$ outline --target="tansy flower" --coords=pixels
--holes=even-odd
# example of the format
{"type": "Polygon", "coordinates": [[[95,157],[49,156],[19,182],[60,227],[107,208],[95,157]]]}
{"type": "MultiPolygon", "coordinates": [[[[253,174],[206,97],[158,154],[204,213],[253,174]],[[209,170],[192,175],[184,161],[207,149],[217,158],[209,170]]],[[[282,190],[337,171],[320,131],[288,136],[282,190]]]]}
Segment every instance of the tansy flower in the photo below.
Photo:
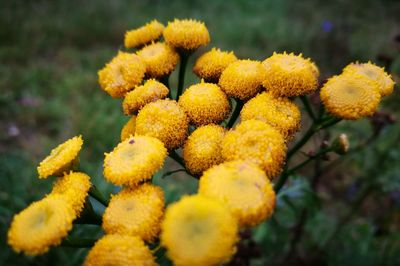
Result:
{"type": "Polygon", "coordinates": [[[247,160],[254,163],[264,170],[269,178],[273,178],[279,174],[283,165],[286,153],[286,147],[284,138],[275,128],[261,121],[255,120],[248,120],[242,122],[226,134],[222,143],[222,155],[225,160],[233,160],[238,159],[247,160]]]}
{"type": "Polygon", "coordinates": [[[169,75],[175,68],[179,60],[179,55],[173,48],[168,45],[164,43],[159,42],[157,43],[153,43],[144,47],[139,51],[137,53],[138,56],[142,58],[146,65],[146,76],[152,78],[158,78],[169,75]]]}
{"type": "Polygon", "coordinates": [[[276,200],[275,193],[269,180],[265,173],[258,167],[246,161],[239,160],[223,163],[213,167],[204,173],[200,180],[199,187],[199,194],[222,201],[232,212],[241,226],[255,226],[270,216],[274,209],[276,200]]]}
{"type": "Polygon", "coordinates": [[[193,72],[199,77],[209,82],[217,83],[223,71],[230,64],[238,60],[236,56],[235,56],[233,52],[226,52],[216,48],[212,48],[211,50],[205,53],[197,59],[193,68],[193,72]]]}
{"type": "Polygon", "coordinates": [[[127,93],[122,104],[124,113],[127,115],[131,115],[136,113],[147,104],[157,100],[166,98],[170,90],[163,84],[153,79],[149,79],[151,80],[146,81],[144,85],[136,87],[133,91],[127,93]]]}
{"type": "Polygon", "coordinates": [[[157,21],[158,20],[154,20],[149,23],[148,23],[141,27],[133,30],[127,31],[125,34],[125,38],[124,42],[126,48],[133,48],[140,47],[153,41],[155,41],[160,38],[164,29],[164,25],[157,21]]]}
{"type": "Polygon", "coordinates": [[[103,217],[103,228],[107,234],[116,233],[126,235],[132,235],[141,237],[145,241],[153,241],[160,231],[161,220],[164,212],[164,194],[161,188],[150,184],[144,184],[136,188],[123,190],[113,197],[105,211],[103,217]]]}
{"type": "Polygon", "coordinates": [[[131,265],[140,266],[157,266],[155,259],[149,249],[139,237],[126,235],[109,234],[104,236],[99,240],[95,244],[85,259],[84,266],[110,266],[108,265],[119,266],[131,265]]]}
{"type": "Polygon", "coordinates": [[[8,232],[8,244],[17,252],[23,252],[29,255],[38,255],[47,252],[50,246],[55,246],[61,243],[62,238],[64,238],[72,228],[72,224],[75,214],[70,204],[66,201],[64,197],[57,195],[52,195],[33,203],[14,217],[8,232]]]}
{"type": "Polygon", "coordinates": [[[132,136],[135,134],[136,120],[136,116],[132,116],[129,120],[123,127],[121,131],[121,142],[125,140],[131,136],[132,136]]]}
{"type": "Polygon", "coordinates": [[[279,130],[286,139],[290,139],[299,129],[301,120],[301,114],[297,105],[288,99],[283,97],[276,97],[269,93],[264,92],[251,99],[246,103],[241,111],[240,116],[242,121],[253,119],[263,121],[279,130]]]}
{"type": "Polygon", "coordinates": [[[352,63],[347,66],[343,69],[343,74],[347,75],[354,76],[360,75],[371,80],[371,81],[375,82],[379,89],[381,96],[386,96],[392,93],[394,88],[394,82],[390,75],[386,73],[384,69],[370,62],[366,63],[352,63]]]}
{"type": "Polygon", "coordinates": [[[83,144],[83,140],[81,136],[77,136],[70,139],[59,145],[51,151],[49,155],[41,162],[37,168],[38,173],[40,178],[45,178],[52,175],[55,176],[59,176],[73,168],[77,161],[79,153],[83,144]]]}
{"type": "Polygon", "coordinates": [[[130,137],[119,144],[111,153],[105,154],[104,167],[104,177],[110,182],[116,185],[121,185],[134,186],[143,181],[150,179],[154,173],[161,168],[167,155],[167,151],[162,142],[155,138],[146,136],[136,136],[134,137],[130,137]]]}
{"type": "Polygon", "coordinates": [[[198,126],[214,123],[218,124],[228,117],[231,109],[230,103],[226,94],[222,91],[218,85],[210,83],[201,82],[201,83],[190,86],[181,96],[179,99],[179,104],[184,110],[189,117],[191,123],[198,126]]]}
{"type": "Polygon", "coordinates": [[[180,20],[176,18],[173,22],[169,22],[163,33],[164,38],[167,43],[175,48],[188,51],[197,49],[201,46],[209,44],[210,39],[209,32],[204,23],[195,20],[189,19],[180,20]]]}
{"type": "Polygon", "coordinates": [[[260,91],[262,87],[261,85],[265,78],[265,71],[260,62],[251,60],[239,60],[227,66],[225,70],[223,71],[219,80],[219,84],[222,89],[228,96],[237,98],[241,100],[246,100],[254,96],[260,91]]]}
{"type": "Polygon", "coordinates": [[[189,120],[183,109],[179,106],[177,102],[172,100],[160,100],[148,104],[139,111],[136,122],[136,135],[145,135],[154,137],[160,139],[168,149],[175,149],[182,145],[183,141],[186,139],[187,135],[189,120]]]}
{"type": "Polygon", "coordinates": [[[54,184],[52,191],[50,195],[62,195],[72,206],[74,210],[77,217],[78,217],[83,209],[87,195],[91,186],[90,180],[89,176],[83,173],[77,172],[70,172],[69,174],[65,174],[64,176],[57,179],[54,184]]]}
{"type": "Polygon", "coordinates": [[[315,64],[308,59],[303,58],[301,54],[297,56],[292,53],[288,54],[286,52],[282,54],[274,52],[272,56],[263,61],[262,64],[265,69],[267,74],[263,84],[264,87],[274,95],[288,97],[293,97],[311,93],[317,89],[318,81],[318,69],[315,64]]]}
{"type": "Polygon", "coordinates": [[[124,96],[128,92],[141,83],[143,78],[146,71],[146,65],[142,59],[138,55],[123,52],[119,52],[117,56],[112,59],[105,67],[98,72],[100,87],[110,95],[115,98],[119,98],[124,96]]]}
{"type": "Polygon", "coordinates": [[[354,120],[371,115],[375,112],[379,104],[381,97],[377,84],[367,77],[362,75],[352,76],[347,74],[332,77],[325,83],[320,92],[320,97],[326,108],[330,113],[337,117],[350,120],[354,120]]]}
{"type": "Polygon", "coordinates": [[[194,196],[184,196],[180,201],[169,206],[166,212],[165,218],[162,224],[161,243],[167,250],[168,257],[173,261],[174,265],[184,265],[201,266],[216,265],[228,261],[235,251],[235,244],[237,241],[237,223],[235,219],[226,207],[220,202],[200,195],[194,196]]]}
{"type": "Polygon", "coordinates": [[[221,153],[221,146],[222,140],[225,134],[225,130],[222,126],[214,125],[210,124],[210,125],[203,126],[196,129],[188,138],[184,145],[183,150],[183,156],[187,170],[193,175],[198,176],[202,174],[202,172],[214,165],[221,163],[223,160],[221,153]]]}

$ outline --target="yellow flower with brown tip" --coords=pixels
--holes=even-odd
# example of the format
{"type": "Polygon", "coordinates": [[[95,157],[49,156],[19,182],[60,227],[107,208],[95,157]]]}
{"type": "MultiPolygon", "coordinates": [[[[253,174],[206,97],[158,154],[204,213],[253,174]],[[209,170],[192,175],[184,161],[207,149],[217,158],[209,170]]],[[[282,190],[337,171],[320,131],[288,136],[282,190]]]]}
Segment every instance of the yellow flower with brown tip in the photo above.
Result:
{"type": "Polygon", "coordinates": [[[295,103],[284,97],[276,97],[267,92],[264,92],[249,100],[243,107],[240,114],[241,121],[244,121],[254,119],[262,121],[270,125],[279,130],[286,139],[291,139],[298,130],[300,126],[301,118],[301,112],[295,103]]]}
{"type": "Polygon", "coordinates": [[[168,96],[169,90],[165,85],[153,79],[151,79],[146,81],[144,85],[136,87],[133,91],[131,91],[126,94],[122,104],[123,108],[124,114],[131,115],[136,113],[148,103],[153,102],[157,100],[166,98],[168,96]]]}
{"type": "Polygon", "coordinates": [[[347,66],[343,69],[343,74],[353,76],[361,75],[362,77],[367,78],[376,83],[379,89],[381,96],[386,96],[392,93],[394,88],[395,83],[390,75],[386,73],[384,69],[370,62],[366,63],[360,63],[352,63],[347,66]]]}
{"type": "Polygon", "coordinates": [[[238,239],[237,235],[238,229],[236,220],[225,206],[218,201],[199,195],[193,196],[185,196],[176,203],[170,205],[167,209],[165,218],[162,224],[161,243],[167,250],[168,257],[173,261],[174,265],[185,265],[200,266],[217,265],[228,261],[235,251],[235,245],[238,239]]]}
{"type": "Polygon", "coordinates": [[[286,52],[282,53],[274,53],[272,56],[263,61],[262,64],[265,69],[267,74],[263,84],[266,90],[277,96],[289,97],[293,97],[313,93],[318,87],[318,79],[319,71],[315,64],[309,59],[303,58],[302,54],[297,56],[293,53],[287,54],[286,52]]]}
{"type": "Polygon", "coordinates": [[[155,260],[151,251],[139,237],[135,236],[113,234],[109,234],[104,236],[99,240],[95,244],[88,254],[83,265],[86,266],[111,266],[109,265],[118,266],[132,265],[139,266],[154,266],[158,265],[155,260]]]}
{"type": "Polygon", "coordinates": [[[104,167],[104,175],[106,180],[116,185],[136,186],[138,184],[143,181],[151,179],[152,175],[158,171],[163,165],[167,155],[167,151],[162,142],[155,138],[147,136],[133,136],[135,137],[130,137],[119,144],[111,153],[105,154],[104,167]]]}
{"type": "Polygon", "coordinates": [[[278,130],[267,124],[261,121],[252,119],[239,123],[234,129],[229,131],[225,136],[222,143],[222,155],[225,160],[237,160],[235,159],[247,160],[254,163],[264,170],[269,178],[273,178],[280,173],[285,159],[287,147],[286,147],[284,138],[278,130]]]}
{"type": "Polygon", "coordinates": [[[197,126],[205,125],[212,123],[218,124],[227,118],[230,112],[231,108],[229,100],[225,93],[221,89],[218,85],[211,83],[207,83],[201,82],[201,83],[190,86],[181,96],[179,99],[179,104],[184,110],[189,117],[191,123],[197,126]]]}
{"type": "Polygon", "coordinates": [[[156,20],[154,20],[150,22],[141,27],[126,32],[125,35],[124,43],[126,48],[135,48],[140,47],[147,44],[160,38],[162,34],[165,26],[156,20]]]}
{"type": "Polygon", "coordinates": [[[334,76],[325,83],[320,92],[320,96],[323,103],[328,112],[337,117],[349,120],[353,120],[372,115],[376,110],[380,102],[381,96],[376,82],[371,81],[371,79],[365,76],[359,75],[352,76],[348,74],[343,75],[334,76]]]}
{"type": "Polygon", "coordinates": [[[98,72],[100,87],[105,91],[111,96],[115,98],[119,98],[123,97],[126,93],[141,83],[146,71],[146,64],[138,55],[123,52],[119,52],[117,56],[112,59],[105,67],[98,72]]]}
{"type": "Polygon", "coordinates": [[[239,60],[227,66],[225,70],[223,71],[219,80],[219,85],[226,94],[231,97],[237,98],[241,100],[247,100],[252,97],[256,95],[262,88],[262,83],[265,79],[265,71],[260,62],[252,60],[239,60]]]}
{"type": "Polygon", "coordinates": [[[188,138],[184,145],[183,150],[183,158],[187,169],[192,175],[198,176],[202,174],[202,172],[206,170],[212,166],[221,163],[223,160],[221,153],[221,144],[224,137],[226,130],[222,127],[217,125],[209,124],[211,125],[202,126],[196,129],[188,138]]]}
{"type": "Polygon", "coordinates": [[[43,161],[41,161],[37,169],[40,178],[46,178],[49,176],[61,176],[65,172],[67,172],[71,170],[77,162],[79,153],[83,144],[83,140],[81,136],[76,136],[55,147],[43,161]]]}
{"type": "Polygon", "coordinates": [[[222,73],[226,68],[230,64],[238,60],[233,51],[229,52],[223,51],[217,48],[212,48],[211,50],[205,53],[197,59],[193,68],[193,72],[199,77],[207,81],[208,82],[217,83],[222,73]]]}
{"type": "Polygon", "coordinates": [[[23,252],[28,255],[39,255],[48,251],[51,246],[55,246],[61,243],[61,241],[68,233],[72,228],[72,223],[75,217],[75,213],[70,203],[66,201],[64,197],[57,195],[52,195],[33,203],[19,213],[14,216],[8,232],[8,244],[17,252],[23,252]]]}
{"type": "Polygon", "coordinates": [[[91,186],[90,177],[84,173],[76,172],[70,172],[69,174],[65,174],[64,176],[57,179],[54,184],[50,195],[60,195],[64,197],[70,203],[74,210],[77,218],[79,216],[84,207],[85,201],[91,186]]]}
{"type": "Polygon", "coordinates": [[[240,160],[226,162],[215,166],[204,172],[199,184],[199,194],[215,199],[219,200],[227,206],[238,220],[239,226],[255,226],[271,216],[274,210],[276,201],[275,193],[271,184],[265,173],[258,167],[248,162],[240,160]]]}
{"type": "Polygon", "coordinates": [[[125,140],[131,136],[133,136],[135,135],[136,121],[136,116],[132,116],[129,120],[123,127],[121,131],[121,142],[125,140]]]}
{"type": "Polygon", "coordinates": [[[136,53],[141,58],[142,58],[146,65],[146,76],[150,78],[158,78],[166,76],[170,74],[174,70],[176,66],[179,61],[179,54],[170,46],[164,43],[159,42],[157,43],[153,43],[144,47],[136,53]]]}
{"type": "Polygon", "coordinates": [[[151,242],[156,238],[160,230],[161,222],[164,212],[164,194],[161,188],[150,184],[144,184],[136,188],[125,189],[113,196],[103,215],[103,228],[107,234],[118,233],[118,234],[139,236],[145,241],[151,242]]]}
{"type": "Polygon", "coordinates": [[[163,33],[164,38],[167,43],[172,46],[178,49],[189,51],[195,50],[201,46],[207,45],[210,41],[210,38],[208,30],[203,22],[191,19],[184,19],[182,20],[176,19],[172,22],[169,22],[163,33]]]}
{"type": "Polygon", "coordinates": [[[167,100],[160,100],[148,104],[139,111],[136,122],[136,135],[145,135],[154,137],[160,139],[168,149],[176,149],[182,145],[187,136],[189,120],[186,114],[176,101],[165,99],[167,100]]]}

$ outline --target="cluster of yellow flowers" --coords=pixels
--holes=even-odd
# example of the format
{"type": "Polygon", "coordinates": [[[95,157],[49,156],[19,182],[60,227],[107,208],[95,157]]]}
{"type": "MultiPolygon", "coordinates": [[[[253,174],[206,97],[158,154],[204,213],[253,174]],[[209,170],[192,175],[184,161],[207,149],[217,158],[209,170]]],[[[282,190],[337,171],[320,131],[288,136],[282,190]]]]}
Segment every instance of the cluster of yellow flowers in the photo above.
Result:
{"type": "MultiPolygon", "coordinates": [[[[97,241],[85,260],[85,265],[156,265],[155,258],[146,243],[160,242],[175,265],[214,265],[228,261],[235,252],[239,229],[255,226],[269,218],[274,212],[276,197],[272,184],[273,179],[281,173],[285,160],[288,143],[300,129],[301,113],[293,98],[316,92],[318,88],[319,71],[315,63],[299,54],[276,53],[262,61],[238,58],[234,53],[214,48],[200,56],[194,64],[193,71],[200,79],[199,83],[190,85],[184,92],[178,88],[176,97],[172,97],[171,89],[166,81],[181,59],[181,65],[196,49],[209,43],[210,35],[204,23],[193,20],[174,20],[166,26],[155,20],[139,28],[126,32],[125,45],[127,49],[138,49],[134,52],[119,52],[98,74],[101,88],[114,98],[123,98],[122,105],[123,113],[131,118],[121,131],[121,141],[112,152],[105,154],[104,176],[107,181],[122,188],[110,201],[102,217],[102,225],[105,235],[97,241]],[[165,208],[164,191],[151,183],[153,175],[162,168],[168,154],[176,158],[182,151],[182,163],[189,174],[200,179],[197,195],[185,196],[165,208]],[[230,97],[237,101],[233,113],[230,97]],[[231,128],[239,114],[241,122],[231,128]]],[[[58,146],[38,167],[39,177],[59,176],[51,193],[42,200],[34,203],[15,217],[9,231],[8,242],[15,250],[35,255],[46,252],[50,246],[59,244],[72,227],[72,223],[81,213],[91,185],[87,175],[70,170],[76,168],[76,161],[83,142],[81,137],[75,137],[58,146]]],[[[356,119],[370,115],[376,110],[381,97],[391,93],[395,83],[384,70],[370,63],[353,63],[346,67],[341,75],[331,78],[320,90],[321,99],[330,114],[343,119],[356,119]]]]}

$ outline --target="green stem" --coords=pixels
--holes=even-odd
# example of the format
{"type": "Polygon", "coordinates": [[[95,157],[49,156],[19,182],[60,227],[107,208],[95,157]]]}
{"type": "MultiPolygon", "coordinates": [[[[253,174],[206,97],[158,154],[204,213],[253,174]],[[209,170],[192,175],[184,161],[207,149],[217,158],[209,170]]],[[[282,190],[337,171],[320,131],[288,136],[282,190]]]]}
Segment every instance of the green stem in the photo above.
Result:
{"type": "Polygon", "coordinates": [[[61,246],[65,247],[84,248],[88,248],[93,247],[97,239],[81,238],[67,236],[63,241],[61,245],[61,246]]]}
{"type": "Polygon", "coordinates": [[[189,53],[181,52],[180,54],[181,58],[179,70],[178,82],[178,86],[177,91],[176,100],[179,100],[179,98],[183,91],[184,82],[186,69],[187,63],[190,56],[190,54],[189,53]]]}
{"type": "Polygon", "coordinates": [[[178,170],[169,171],[165,173],[160,177],[163,178],[164,178],[172,174],[179,172],[186,172],[186,170],[184,169],[176,169],[178,170]]]}
{"type": "Polygon", "coordinates": [[[227,124],[227,128],[232,128],[232,127],[236,121],[239,115],[244,104],[244,101],[243,101],[239,99],[235,99],[234,97],[234,99],[236,103],[234,110],[227,124]]]}
{"type": "Polygon", "coordinates": [[[317,132],[315,123],[313,123],[306,132],[300,140],[288,151],[287,156],[287,163],[291,157],[300,149],[301,149],[306,142],[317,132]]]}
{"type": "Polygon", "coordinates": [[[92,185],[91,189],[89,191],[89,195],[98,201],[105,206],[108,206],[109,202],[109,199],[108,199],[98,190],[96,186],[92,185]]]}
{"type": "Polygon", "coordinates": [[[102,224],[102,220],[101,216],[97,214],[94,210],[89,198],[87,198],[85,202],[84,208],[79,218],[74,221],[75,224],[87,224],[100,225],[102,224]]]}
{"type": "Polygon", "coordinates": [[[300,96],[300,98],[308,114],[313,121],[316,121],[317,119],[312,108],[310,104],[307,96],[303,95],[304,96],[300,96]]]}
{"type": "Polygon", "coordinates": [[[173,150],[169,152],[169,157],[170,157],[174,160],[180,165],[186,169],[185,166],[185,164],[183,160],[175,150],[173,150]]]}
{"type": "Polygon", "coordinates": [[[331,147],[326,149],[322,149],[316,154],[312,156],[311,156],[301,163],[300,163],[289,170],[287,172],[289,176],[298,170],[302,168],[309,163],[315,159],[320,157],[321,156],[326,154],[327,153],[332,151],[331,147]]]}

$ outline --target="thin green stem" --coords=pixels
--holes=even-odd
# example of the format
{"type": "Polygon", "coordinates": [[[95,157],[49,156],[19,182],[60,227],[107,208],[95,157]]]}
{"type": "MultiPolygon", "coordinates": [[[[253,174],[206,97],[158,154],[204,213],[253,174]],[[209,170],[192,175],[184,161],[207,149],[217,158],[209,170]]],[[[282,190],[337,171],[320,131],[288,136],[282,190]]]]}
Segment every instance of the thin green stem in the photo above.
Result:
{"type": "Polygon", "coordinates": [[[169,157],[176,161],[176,162],[184,168],[186,169],[185,164],[183,160],[175,150],[173,150],[169,152],[169,157]]]}
{"type": "Polygon", "coordinates": [[[178,100],[183,91],[185,75],[187,63],[190,56],[190,54],[189,53],[181,52],[180,54],[181,58],[179,70],[178,83],[178,85],[176,97],[175,99],[178,100]]]}
{"type": "Polygon", "coordinates": [[[98,190],[96,186],[92,185],[91,189],[89,191],[89,195],[98,201],[105,206],[108,206],[109,203],[109,199],[108,199],[98,190]]]}
{"type": "Polygon", "coordinates": [[[298,150],[302,148],[305,143],[317,132],[315,123],[313,123],[306,132],[300,140],[288,151],[287,156],[287,163],[290,159],[298,150]]]}
{"type": "Polygon", "coordinates": [[[87,198],[85,202],[84,208],[79,218],[74,221],[75,224],[84,224],[101,225],[102,223],[102,217],[95,212],[89,198],[87,198]]]}
{"type": "Polygon", "coordinates": [[[66,247],[83,248],[88,248],[93,247],[97,239],[81,238],[67,236],[63,241],[61,245],[62,246],[66,247]]]}
{"type": "Polygon", "coordinates": [[[165,173],[160,177],[163,178],[164,178],[172,174],[179,172],[186,172],[186,169],[176,169],[178,170],[169,171],[165,173]]]}
{"type": "Polygon", "coordinates": [[[316,115],[315,115],[313,110],[310,104],[307,96],[305,95],[301,96],[300,95],[300,100],[301,100],[308,114],[313,121],[316,121],[317,119],[316,115]]]}
{"type": "Polygon", "coordinates": [[[326,154],[327,153],[332,151],[331,147],[326,149],[322,149],[316,154],[312,156],[311,156],[302,162],[295,166],[289,170],[287,171],[288,175],[294,174],[293,173],[307,165],[307,164],[311,162],[315,159],[320,157],[321,156],[326,154]]]}
{"type": "Polygon", "coordinates": [[[234,110],[227,124],[227,128],[232,128],[232,127],[236,121],[239,115],[244,104],[244,101],[243,101],[239,99],[234,99],[236,103],[234,110]]]}

